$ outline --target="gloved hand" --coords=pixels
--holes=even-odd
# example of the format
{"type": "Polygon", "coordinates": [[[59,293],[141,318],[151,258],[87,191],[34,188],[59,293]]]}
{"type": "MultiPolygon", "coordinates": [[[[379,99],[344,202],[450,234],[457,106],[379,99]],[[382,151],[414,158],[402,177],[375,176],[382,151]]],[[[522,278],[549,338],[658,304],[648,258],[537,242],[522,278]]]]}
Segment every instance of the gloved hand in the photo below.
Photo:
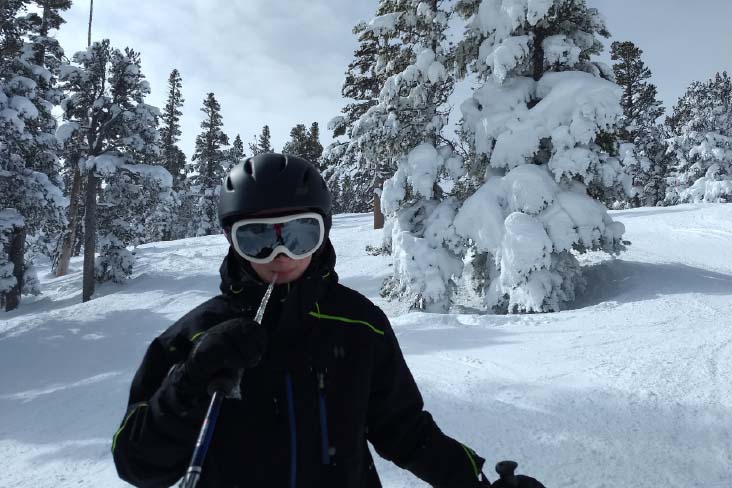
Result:
{"type": "Polygon", "coordinates": [[[518,465],[515,461],[503,461],[496,464],[496,471],[501,478],[490,485],[494,488],[545,488],[544,485],[537,480],[531,477],[523,475],[515,475],[514,472],[518,465]]]}
{"type": "Polygon", "coordinates": [[[204,396],[213,392],[209,390],[213,383],[228,393],[234,385],[238,370],[251,368],[257,365],[263,356],[266,349],[267,336],[265,328],[250,319],[234,318],[220,323],[210,329],[198,339],[185,362],[171,374],[174,383],[179,391],[190,396],[204,396]]]}

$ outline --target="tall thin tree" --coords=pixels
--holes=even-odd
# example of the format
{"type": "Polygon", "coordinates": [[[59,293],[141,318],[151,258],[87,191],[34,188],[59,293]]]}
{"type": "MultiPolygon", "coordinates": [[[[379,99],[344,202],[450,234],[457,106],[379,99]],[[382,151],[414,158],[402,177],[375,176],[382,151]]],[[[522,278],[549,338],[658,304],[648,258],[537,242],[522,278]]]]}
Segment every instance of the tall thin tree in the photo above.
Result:
{"type": "Polygon", "coordinates": [[[229,151],[229,157],[231,160],[232,165],[238,164],[245,156],[244,145],[242,140],[239,134],[237,134],[230,150],[229,151]]]}
{"type": "Polygon", "coordinates": [[[264,153],[268,153],[275,152],[271,144],[271,136],[270,129],[268,125],[264,125],[261,133],[259,136],[255,136],[254,142],[249,144],[249,148],[252,153],[252,155],[256,155],[264,153]]]}
{"type": "Polygon", "coordinates": [[[181,151],[177,144],[182,133],[180,125],[180,118],[182,114],[181,108],[184,102],[182,95],[182,81],[180,73],[177,69],[173,69],[169,76],[168,83],[168,97],[162,115],[162,126],[160,130],[161,138],[161,149],[163,162],[163,166],[168,170],[173,177],[173,188],[176,190],[180,189],[182,183],[185,178],[185,156],[181,157],[181,151]]]}
{"type": "Polygon", "coordinates": [[[631,41],[616,42],[611,44],[611,58],[614,62],[613,67],[616,83],[623,89],[621,100],[623,115],[618,131],[618,136],[621,143],[632,144],[633,157],[626,158],[626,171],[633,177],[634,194],[627,203],[633,206],[652,206],[663,200],[665,192],[665,153],[666,146],[663,141],[664,137],[656,121],[665,111],[661,101],[657,99],[657,87],[649,81],[652,74],[641,58],[643,51],[631,41]]]}
{"type": "MultiPolygon", "coordinates": [[[[94,271],[96,247],[96,207],[97,203],[96,199],[98,182],[95,170],[93,168],[88,172],[86,186],[85,213],[84,224],[85,231],[84,248],[82,298],[83,303],[90,300],[95,290],[95,280],[94,271]]],[[[88,42],[87,47],[91,46],[91,34],[93,14],[93,0],[90,0],[90,8],[88,30],[88,42]]]]}
{"type": "Polygon", "coordinates": [[[209,235],[215,232],[218,227],[218,221],[216,217],[217,196],[225,170],[229,163],[225,148],[229,143],[228,137],[223,131],[223,122],[220,103],[216,100],[214,93],[208,93],[200,110],[206,115],[201,123],[202,132],[196,137],[195,151],[192,157],[191,171],[195,174],[190,178],[192,190],[197,194],[198,202],[196,212],[193,216],[188,234],[193,236],[204,235],[209,235]]]}

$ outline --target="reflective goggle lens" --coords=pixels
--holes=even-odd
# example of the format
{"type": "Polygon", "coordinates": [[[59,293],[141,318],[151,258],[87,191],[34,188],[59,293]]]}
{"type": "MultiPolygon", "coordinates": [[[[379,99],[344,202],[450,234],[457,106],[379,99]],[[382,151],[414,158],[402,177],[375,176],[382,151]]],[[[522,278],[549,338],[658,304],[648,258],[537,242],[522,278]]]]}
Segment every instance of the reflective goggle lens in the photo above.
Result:
{"type": "Polygon", "coordinates": [[[279,218],[243,220],[234,224],[232,231],[237,250],[244,258],[269,261],[277,247],[281,246],[286,249],[285,253],[294,258],[302,258],[313,253],[322,243],[323,224],[322,219],[316,214],[308,214],[301,216],[291,216],[279,218]]]}

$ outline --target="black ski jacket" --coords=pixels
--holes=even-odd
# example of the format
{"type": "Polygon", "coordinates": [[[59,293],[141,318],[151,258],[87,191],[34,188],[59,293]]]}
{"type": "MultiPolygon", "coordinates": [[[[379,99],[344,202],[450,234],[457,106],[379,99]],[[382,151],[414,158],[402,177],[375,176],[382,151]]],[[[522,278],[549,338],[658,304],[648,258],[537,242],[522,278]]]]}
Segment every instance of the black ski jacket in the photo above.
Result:
{"type": "MultiPolygon", "coordinates": [[[[199,488],[372,488],[381,486],[367,444],[368,440],[381,456],[406,469],[433,486],[443,488],[475,488],[484,461],[470,449],[442,433],[423,406],[423,400],[405,362],[391,326],[382,311],[362,295],[338,283],[333,249],[328,240],[303,277],[290,285],[276,286],[261,325],[267,328],[269,343],[265,356],[257,366],[245,372],[241,384],[242,400],[225,399],[202,472],[199,488]]],[[[236,316],[253,317],[266,288],[249,267],[230,252],[221,267],[221,293],[188,313],[152,342],[132,382],[127,413],[113,439],[112,453],[120,477],[138,487],[169,487],[181,478],[188,465],[209,401],[188,404],[179,400],[166,386],[171,368],[185,359],[193,344],[208,328],[236,316]]]]}

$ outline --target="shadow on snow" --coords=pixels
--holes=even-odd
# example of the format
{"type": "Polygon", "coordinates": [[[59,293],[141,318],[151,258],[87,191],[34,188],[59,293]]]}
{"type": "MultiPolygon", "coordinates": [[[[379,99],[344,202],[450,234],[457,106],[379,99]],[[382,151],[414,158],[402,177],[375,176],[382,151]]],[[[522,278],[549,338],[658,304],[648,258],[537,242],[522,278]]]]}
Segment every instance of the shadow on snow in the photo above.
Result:
{"type": "Polygon", "coordinates": [[[732,275],[715,272],[682,264],[654,264],[642,262],[626,261],[617,259],[586,267],[583,272],[589,284],[587,289],[579,295],[576,301],[565,309],[571,310],[595,305],[608,301],[616,301],[620,303],[627,303],[648,300],[668,295],[697,293],[711,295],[732,295],[732,275]]]}

